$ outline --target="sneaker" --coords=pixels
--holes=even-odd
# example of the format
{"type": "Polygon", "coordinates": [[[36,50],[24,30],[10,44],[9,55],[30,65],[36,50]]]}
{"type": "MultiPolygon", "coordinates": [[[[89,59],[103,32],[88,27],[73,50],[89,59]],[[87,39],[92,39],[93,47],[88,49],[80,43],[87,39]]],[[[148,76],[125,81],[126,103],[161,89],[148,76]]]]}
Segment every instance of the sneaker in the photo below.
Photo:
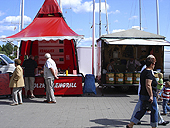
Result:
{"type": "Polygon", "coordinates": [[[9,105],[14,106],[18,105],[18,103],[12,103],[9,105]]]}
{"type": "Polygon", "coordinates": [[[161,115],[168,115],[165,113],[161,113],[161,115]]]}
{"type": "Polygon", "coordinates": [[[54,101],[49,101],[51,102],[47,102],[50,103],[57,103],[54,101]]]}
{"type": "Polygon", "coordinates": [[[48,103],[48,100],[44,100],[43,102],[48,103]]]}
{"type": "Polygon", "coordinates": [[[165,121],[162,123],[158,123],[158,125],[162,125],[167,126],[165,125],[169,124],[169,121],[165,121]]]}
{"type": "Polygon", "coordinates": [[[34,94],[32,97],[31,95],[31,99],[35,98],[34,94]]]}

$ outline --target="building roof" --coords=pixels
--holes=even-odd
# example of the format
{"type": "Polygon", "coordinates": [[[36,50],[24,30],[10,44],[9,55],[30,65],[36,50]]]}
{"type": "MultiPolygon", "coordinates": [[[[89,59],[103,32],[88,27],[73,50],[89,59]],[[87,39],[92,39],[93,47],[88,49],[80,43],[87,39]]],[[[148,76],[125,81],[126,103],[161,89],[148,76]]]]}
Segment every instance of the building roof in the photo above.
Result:
{"type": "Polygon", "coordinates": [[[103,35],[99,38],[105,38],[120,39],[165,39],[165,37],[160,35],[155,34],[143,31],[135,29],[130,29],[128,30],[127,30],[119,32],[112,33],[110,34],[103,35]]]}

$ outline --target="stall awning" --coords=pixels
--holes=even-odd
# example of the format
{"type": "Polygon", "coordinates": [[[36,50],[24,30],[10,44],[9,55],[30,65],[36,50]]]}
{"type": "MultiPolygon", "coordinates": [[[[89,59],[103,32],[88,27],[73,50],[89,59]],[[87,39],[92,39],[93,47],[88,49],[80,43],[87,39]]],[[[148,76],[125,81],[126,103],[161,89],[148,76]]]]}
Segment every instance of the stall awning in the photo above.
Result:
{"type": "Polygon", "coordinates": [[[108,44],[123,45],[155,45],[166,46],[170,46],[170,42],[166,41],[167,40],[157,39],[104,39],[104,43],[105,42],[108,44]]]}
{"type": "Polygon", "coordinates": [[[76,39],[74,40],[83,38],[83,36],[76,33],[68,26],[62,17],[45,17],[41,18],[35,18],[33,22],[28,26],[24,29],[18,33],[14,35],[10,36],[6,38],[1,38],[0,40],[3,41],[17,41],[24,40],[22,41],[32,40],[30,41],[39,40],[58,40],[58,39],[60,40],[69,39],[67,40],[76,39]]]}

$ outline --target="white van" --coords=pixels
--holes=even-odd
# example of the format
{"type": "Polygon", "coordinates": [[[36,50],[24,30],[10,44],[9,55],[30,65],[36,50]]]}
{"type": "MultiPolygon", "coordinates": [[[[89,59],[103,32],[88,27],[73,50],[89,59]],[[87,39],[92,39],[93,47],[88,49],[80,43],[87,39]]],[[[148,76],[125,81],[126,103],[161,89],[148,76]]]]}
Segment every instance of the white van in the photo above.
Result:
{"type": "Polygon", "coordinates": [[[11,75],[15,69],[14,61],[12,60],[7,56],[3,54],[0,54],[0,73],[9,73],[11,75]]]}
{"type": "Polygon", "coordinates": [[[170,72],[170,50],[169,49],[165,49],[164,54],[164,80],[169,80],[170,72]]]}

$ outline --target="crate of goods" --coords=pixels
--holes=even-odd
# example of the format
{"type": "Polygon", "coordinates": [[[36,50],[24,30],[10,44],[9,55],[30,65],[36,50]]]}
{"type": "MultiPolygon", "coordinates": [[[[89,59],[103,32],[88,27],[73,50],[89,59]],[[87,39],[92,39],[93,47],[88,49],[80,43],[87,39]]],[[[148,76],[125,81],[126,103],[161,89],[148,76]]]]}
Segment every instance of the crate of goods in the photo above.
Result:
{"type": "Polygon", "coordinates": [[[116,84],[123,84],[124,80],[124,74],[122,73],[116,73],[116,84]]]}
{"type": "Polygon", "coordinates": [[[133,73],[125,73],[124,76],[125,76],[124,81],[125,84],[132,84],[133,82],[133,73]]]}
{"type": "Polygon", "coordinates": [[[115,82],[114,73],[106,73],[106,83],[110,84],[114,84],[115,82]]]}
{"type": "Polygon", "coordinates": [[[133,80],[134,85],[135,84],[139,84],[140,78],[140,73],[136,72],[135,74],[134,72],[133,80]]]}

